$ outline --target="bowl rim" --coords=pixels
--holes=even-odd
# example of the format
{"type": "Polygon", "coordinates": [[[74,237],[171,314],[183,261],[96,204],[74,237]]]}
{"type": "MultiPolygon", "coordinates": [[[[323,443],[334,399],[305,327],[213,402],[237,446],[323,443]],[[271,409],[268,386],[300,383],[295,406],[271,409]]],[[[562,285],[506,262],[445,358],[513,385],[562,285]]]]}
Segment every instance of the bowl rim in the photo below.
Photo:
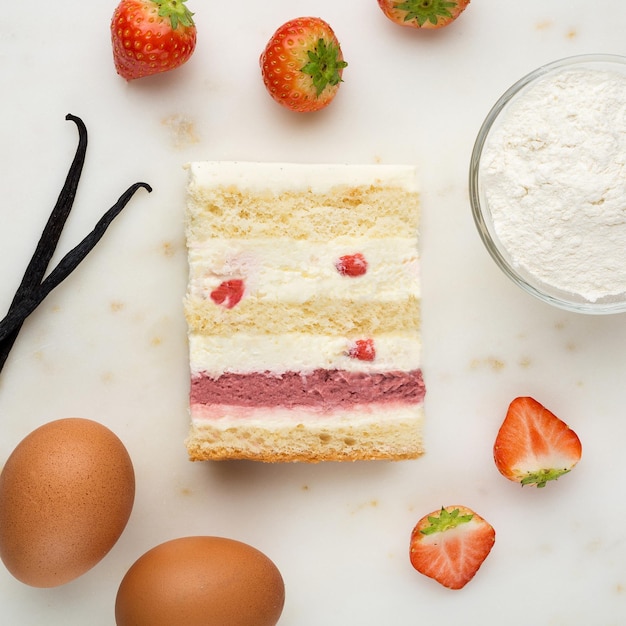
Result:
{"type": "Polygon", "coordinates": [[[581,298],[577,301],[574,294],[559,289],[550,285],[545,287],[562,295],[557,296],[543,291],[528,281],[538,281],[529,274],[527,280],[511,264],[501,252],[499,243],[490,230],[484,213],[490,211],[482,206],[480,180],[480,166],[483,149],[493,126],[502,111],[511,101],[518,94],[527,86],[553,72],[562,70],[571,66],[591,64],[620,65],[626,67],[626,55],[602,53],[593,53],[569,56],[546,63],[529,72],[513,83],[496,101],[482,122],[471,152],[469,168],[469,198],[474,222],[483,243],[489,254],[506,276],[525,291],[538,299],[565,310],[580,313],[601,314],[626,313],[626,297],[620,301],[598,301],[594,302],[581,298]]]}

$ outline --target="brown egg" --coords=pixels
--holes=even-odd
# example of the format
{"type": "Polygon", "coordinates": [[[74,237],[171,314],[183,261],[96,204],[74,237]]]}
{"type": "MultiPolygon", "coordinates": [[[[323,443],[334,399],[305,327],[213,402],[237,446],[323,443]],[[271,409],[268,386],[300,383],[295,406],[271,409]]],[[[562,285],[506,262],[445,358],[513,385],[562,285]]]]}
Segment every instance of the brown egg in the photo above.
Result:
{"type": "Polygon", "coordinates": [[[285,598],[284,582],[275,564],[260,551],[242,542],[218,537],[198,536],[171,540],[148,551],[133,564],[122,581],[117,594],[115,612],[116,626],[275,626],[282,612],[285,598]]]}
{"type": "Polygon", "coordinates": [[[134,501],[135,479],[131,460],[125,447],[115,434],[97,422],[79,418],[67,418],[48,423],[35,430],[19,443],[8,459],[0,475],[0,557],[12,575],[26,584],[37,587],[55,587],[76,578],[91,568],[105,556],[117,541],[128,521],[134,501]]]}

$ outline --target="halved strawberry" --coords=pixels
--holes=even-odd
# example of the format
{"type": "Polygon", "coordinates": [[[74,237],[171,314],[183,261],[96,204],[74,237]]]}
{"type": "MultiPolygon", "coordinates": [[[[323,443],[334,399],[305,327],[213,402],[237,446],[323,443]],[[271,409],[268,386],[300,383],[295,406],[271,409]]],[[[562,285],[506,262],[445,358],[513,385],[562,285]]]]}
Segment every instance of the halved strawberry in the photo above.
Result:
{"type": "Polygon", "coordinates": [[[455,505],[441,508],[420,519],[411,534],[410,547],[410,562],[416,570],[451,589],[459,589],[465,586],[474,576],[490,552],[495,542],[495,530],[486,520],[467,507],[455,505]]]}
{"type": "Polygon", "coordinates": [[[510,480],[526,485],[534,485],[540,488],[545,486],[548,481],[555,480],[572,469],[582,457],[582,446],[577,434],[564,422],[532,397],[519,397],[512,400],[496,438],[493,451],[495,463],[500,473],[510,480]]]}
{"type": "Polygon", "coordinates": [[[446,26],[456,19],[466,8],[471,0],[406,0],[402,1],[392,0],[378,0],[378,4],[386,16],[395,23],[404,26],[425,29],[436,29],[446,26]]]}
{"type": "Polygon", "coordinates": [[[337,37],[328,23],[318,17],[301,17],[290,21],[279,27],[270,39],[260,57],[260,65],[265,86],[272,97],[280,104],[294,111],[301,112],[317,111],[327,106],[333,100],[342,81],[343,70],[346,66],[337,37]]]}

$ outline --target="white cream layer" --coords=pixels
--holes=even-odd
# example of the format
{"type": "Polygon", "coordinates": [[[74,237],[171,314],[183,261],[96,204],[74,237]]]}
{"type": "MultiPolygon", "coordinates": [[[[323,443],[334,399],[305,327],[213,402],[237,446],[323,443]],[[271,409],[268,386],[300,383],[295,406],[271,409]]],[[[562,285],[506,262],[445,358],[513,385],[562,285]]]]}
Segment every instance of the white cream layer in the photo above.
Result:
{"type": "Polygon", "coordinates": [[[310,372],[316,369],[338,369],[355,372],[413,371],[421,366],[421,343],[418,331],[411,333],[386,334],[374,337],[375,361],[362,361],[348,356],[353,341],[344,337],[322,336],[303,333],[288,333],[281,335],[262,335],[239,333],[226,337],[191,334],[189,338],[190,366],[192,376],[203,372],[212,377],[217,377],[224,373],[240,373],[267,372],[278,375],[288,371],[310,372]]]}
{"type": "Polygon", "coordinates": [[[393,403],[372,403],[349,409],[341,409],[325,412],[309,408],[288,409],[274,408],[256,408],[222,405],[215,406],[191,405],[191,417],[194,425],[201,427],[203,423],[210,422],[211,426],[226,429],[234,426],[263,429],[271,431],[298,425],[311,426],[326,425],[331,428],[347,424],[356,427],[388,421],[401,422],[421,420],[423,416],[423,403],[415,404],[393,403]]]}
{"type": "Polygon", "coordinates": [[[245,284],[244,296],[253,296],[262,302],[275,301],[301,303],[319,296],[341,299],[397,301],[411,296],[420,297],[419,267],[417,239],[407,238],[370,239],[349,237],[341,237],[325,243],[278,239],[213,239],[189,249],[189,296],[205,299],[225,280],[242,279],[245,284]],[[335,267],[339,257],[361,253],[367,261],[367,270],[364,275],[353,277],[341,275],[335,267]]]}
{"type": "Polygon", "coordinates": [[[416,171],[413,166],[389,164],[311,164],[239,162],[218,161],[214,162],[205,162],[193,162],[186,165],[190,174],[190,191],[199,188],[236,186],[239,190],[254,191],[274,191],[278,192],[310,190],[317,193],[324,193],[337,186],[364,186],[379,185],[394,186],[417,192],[416,171]]]}

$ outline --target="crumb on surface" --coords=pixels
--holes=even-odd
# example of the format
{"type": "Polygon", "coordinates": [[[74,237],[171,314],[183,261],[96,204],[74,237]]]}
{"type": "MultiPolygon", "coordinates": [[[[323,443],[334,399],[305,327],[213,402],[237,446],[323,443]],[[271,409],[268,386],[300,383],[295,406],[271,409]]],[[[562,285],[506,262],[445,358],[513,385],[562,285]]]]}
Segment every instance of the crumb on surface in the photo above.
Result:
{"type": "Polygon", "coordinates": [[[170,241],[164,241],[162,244],[162,252],[166,258],[172,258],[176,253],[176,246],[170,241]]]}
{"type": "Polygon", "coordinates": [[[541,21],[536,23],[536,29],[539,30],[544,30],[548,29],[553,26],[553,22],[550,20],[543,20],[541,21]]]}
{"type": "Polygon", "coordinates": [[[188,145],[198,143],[199,139],[196,131],[194,122],[186,116],[182,114],[174,114],[164,118],[161,123],[170,130],[170,137],[175,148],[182,148],[188,145]]]}
{"type": "Polygon", "coordinates": [[[494,371],[499,371],[503,370],[506,366],[504,361],[496,357],[490,356],[483,358],[475,358],[471,360],[470,365],[471,370],[478,369],[484,366],[488,367],[494,371]]]}

